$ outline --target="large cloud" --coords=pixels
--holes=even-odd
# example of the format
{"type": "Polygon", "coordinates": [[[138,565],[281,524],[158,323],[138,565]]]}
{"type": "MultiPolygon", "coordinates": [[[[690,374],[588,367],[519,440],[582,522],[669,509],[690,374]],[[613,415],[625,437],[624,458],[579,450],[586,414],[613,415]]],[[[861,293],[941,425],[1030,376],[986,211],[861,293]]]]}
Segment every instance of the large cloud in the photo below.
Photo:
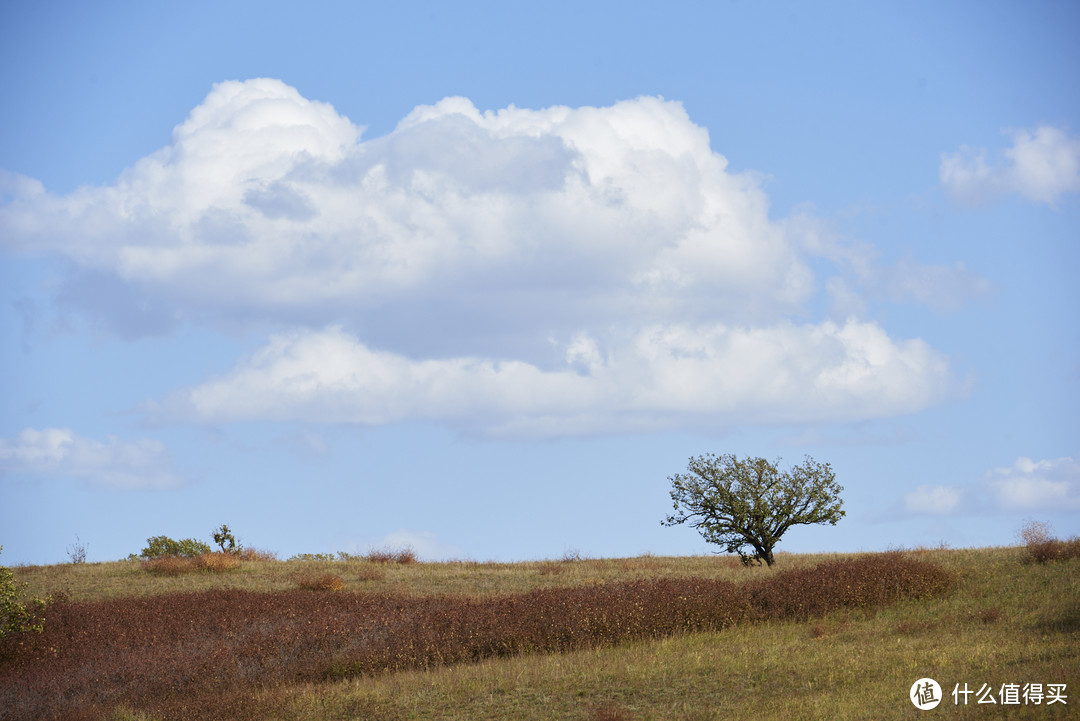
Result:
{"type": "Polygon", "coordinates": [[[797,325],[784,323],[758,328],[676,325],[643,327],[630,337],[611,339],[606,348],[584,333],[562,348],[564,362],[547,370],[522,361],[494,361],[478,357],[414,360],[398,354],[373,350],[338,328],[278,336],[227,374],[147,407],[156,418],[217,423],[263,419],[286,421],[382,424],[415,419],[443,421],[466,430],[496,435],[529,436],[575,435],[618,430],[657,430],[683,426],[842,421],[910,413],[948,394],[950,381],[946,360],[918,340],[895,344],[877,325],[850,321],[846,324],[797,325]]]}
{"type": "Polygon", "coordinates": [[[102,487],[118,489],[161,488],[179,484],[181,479],[171,471],[168,453],[161,442],[153,440],[126,441],[114,438],[99,441],[81,436],[68,429],[58,428],[33,429],[27,427],[13,439],[0,439],[0,472],[25,473],[41,476],[82,478],[102,487]]]}
{"type": "MultiPolygon", "coordinates": [[[[177,393],[153,406],[157,417],[218,421],[263,418],[385,423],[422,417],[488,433],[551,435],[737,422],[810,422],[869,418],[920,410],[957,390],[944,358],[918,340],[893,340],[877,325],[864,321],[807,322],[807,303],[817,291],[810,265],[823,257],[867,284],[881,284],[868,257],[856,263],[804,240],[791,223],[772,220],[756,174],[732,173],[679,103],[645,97],[605,107],[478,110],[464,97],[415,108],[387,137],[361,141],[362,130],[325,103],[312,102],[278,80],[220,83],[173,133],[172,144],[134,164],[113,184],[56,197],[30,178],[0,177],[0,242],[11,251],[56,253],[78,269],[57,295],[64,308],[78,307],[126,337],[166,331],[179,322],[241,322],[252,318],[299,330],[278,336],[226,376],[177,393]]],[[[889,296],[937,296],[961,274],[941,271],[928,287],[915,266],[893,277],[889,296]]]]}
{"type": "Polygon", "coordinates": [[[767,201],[753,176],[727,173],[725,158],[711,151],[707,132],[690,121],[680,104],[646,97],[605,108],[506,109],[482,113],[462,97],[415,109],[388,137],[358,143],[361,131],[327,105],[309,101],[276,79],[220,83],[174,132],[171,145],[135,164],[113,184],[55,197],[27,178],[7,177],[9,201],[0,208],[0,240],[12,248],[59,251],[92,272],[107,271],[157,297],[165,297],[188,313],[270,312],[326,321],[362,318],[382,330],[377,315],[390,306],[418,307],[435,300],[444,313],[470,317],[489,325],[512,307],[515,326],[565,324],[568,315],[578,319],[637,313],[646,308],[736,317],[792,311],[812,292],[812,277],[796,249],[767,217],[767,201]]]}
{"type": "Polygon", "coordinates": [[[942,154],[939,172],[940,181],[951,196],[959,202],[968,205],[979,205],[1009,193],[1017,193],[1031,202],[1054,205],[1064,193],[1080,191],[1080,138],[1071,137],[1063,130],[1049,126],[1040,126],[1033,130],[1018,130],[1010,132],[1014,145],[1004,150],[1005,161],[995,164],[987,164],[985,150],[962,146],[958,152],[942,154]]]}

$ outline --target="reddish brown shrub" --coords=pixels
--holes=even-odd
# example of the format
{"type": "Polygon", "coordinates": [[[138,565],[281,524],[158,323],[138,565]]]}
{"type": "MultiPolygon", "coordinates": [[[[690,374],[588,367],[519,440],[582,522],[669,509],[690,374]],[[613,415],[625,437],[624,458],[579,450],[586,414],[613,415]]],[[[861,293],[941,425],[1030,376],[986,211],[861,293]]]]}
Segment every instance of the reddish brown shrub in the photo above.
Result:
{"type": "Polygon", "coordinates": [[[611,702],[594,708],[590,717],[592,721],[633,721],[634,717],[629,710],[624,705],[617,703],[611,702]]]}
{"type": "Polygon", "coordinates": [[[357,578],[361,581],[379,581],[385,578],[386,573],[383,569],[369,566],[362,569],[358,574],[357,578]]]}
{"type": "Polygon", "coordinates": [[[755,612],[760,619],[804,619],[844,607],[863,608],[891,603],[907,598],[920,598],[939,595],[951,588],[954,580],[950,574],[939,567],[927,562],[908,558],[898,552],[862,556],[848,560],[831,561],[809,568],[782,572],[773,577],[750,585],[755,612]]]}
{"type": "Polygon", "coordinates": [[[393,549],[386,548],[382,549],[374,549],[369,552],[366,559],[375,563],[387,563],[410,564],[418,562],[415,552],[411,548],[399,549],[393,549]]]}
{"type": "Polygon", "coordinates": [[[1067,541],[1058,540],[1052,536],[1049,524],[1041,522],[1029,521],[1018,533],[1028,552],[1027,560],[1042,563],[1050,561],[1080,557],[1080,538],[1073,538],[1067,541]]]}
{"type": "Polygon", "coordinates": [[[144,569],[148,572],[161,575],[174,576],[192,572],[197,569],[193,558],[177,556],[161,556],[144,562],[144,569]]]}
{"type": "Polygon", "coordinates": [[[344,581],[340,576],[328,573],[326,574],[305,574],[297,577],[296,582],[299,588],[309,590],[332,591],[338,591],[344,589],[344,581]]]}
{"type": "Polygon", "coordinates": [[[276,552],[263,550],[252,548],[243,548],[236,554],[242,561],[278,561],[278,555],[276,552]]]}

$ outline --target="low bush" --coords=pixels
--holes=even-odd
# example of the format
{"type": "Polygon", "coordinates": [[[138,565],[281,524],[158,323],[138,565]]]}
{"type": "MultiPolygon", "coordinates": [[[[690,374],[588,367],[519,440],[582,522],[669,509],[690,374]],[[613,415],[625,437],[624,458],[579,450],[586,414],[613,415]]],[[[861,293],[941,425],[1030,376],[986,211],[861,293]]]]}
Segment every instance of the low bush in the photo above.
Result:
{"type": "Polygon", "coordinates": [[[849,559],[826,562],[810,568],[782,572],[771,578],[748,584],[756,617],[763,620],[784,619],[804,619],[840,608],[864,608],[892,603],[905,598],[920,598],[940,595],[952,587],[954,580],[949,573],[929,563],[909,558],[899,552],[888,552],[849,559]]]}
{"type": "Polygon", "coordinates": [[[379,581],[384,579],[387,573],[381,568],[369,566],[362,569],[358,574],[357,579],[360,581],[379,581]]]}
{"type": "Polygon", "coordinates": [[[412,548],[396,549],[385,548],[383,549],[373,549],[367,555],[367,560],[371,562],[389,564],[389,563],[406,564],[417,563],[417,556],[412,548]]]}
{"type": "Polygon", "coordinates": [[[78,564],[85,563],[88,550],[88,544],[83,543],[77,535],[75,542],[66,549],[69,559],[72,564],[78,564]]]}
{"type": "Polygon", "coordinates": [[[342,578],[335,574],[307,574],[297,577],[296,582],[299,588],[307,590],[332,591],[338,591],[344,589],[344,582],[342,578]]]}
{"type": "Polygon", "coordinates": [[[177,556],[190,558],[211,552],[211,547],[207,544],[192,538],[188,538],[177,541],[165,536],[155,536],[147,539],[147,547],[142,550],[139,556],[144,559],[151,559],[172,556],[177,556]]]}
{"type": "Polygon", "coordinates": [[[296,554],[286,559],[290,562],[298,561],[301,562],[332,562],[336,560],[335,554],[323,553],[303,553],[299,554],[296,554]]]}
{"type": "Polygon", "coordinates": [[[1050,561],[1080,557],[1080,538],[1073,538],[1065,541],[1054,538],[1051,533],[1051,526],[1045,522],[1030,521],[1020,530],[1019,535],[1028,553],[1027,560],[1042,563],[1050,561]]]}
{"type": "Polygon", "coordinates": [[[20,598],[22,589],[15,580],[13,572],[8,567],[0,566],[0,640],[12,635],[28,631],[43,632],[42,615],[49,600],[36,598],[24,603],[20,598]]]}
{"type": "Polygon", "coordinates": [[[245,547],[238,552],[238,557],[243,561],[261,561],[265,562],[278,560],[278,556],[276,552],[263,550],[247,547],[245,547]]]}

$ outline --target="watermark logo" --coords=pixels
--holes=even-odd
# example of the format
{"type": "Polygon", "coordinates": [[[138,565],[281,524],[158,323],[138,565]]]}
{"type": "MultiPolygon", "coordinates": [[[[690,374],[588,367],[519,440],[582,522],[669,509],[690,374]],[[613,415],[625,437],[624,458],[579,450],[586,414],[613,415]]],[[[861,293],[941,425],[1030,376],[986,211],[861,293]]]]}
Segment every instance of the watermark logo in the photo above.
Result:
{"type": "Polygon", "coordinates": [[[942,691],[940,686],[933,678],[923,678],[916,681],[912,686],[909,695],[909,697],[914,705],[921,710],[929,710],[938,706],[942,699],[942,691]]]}

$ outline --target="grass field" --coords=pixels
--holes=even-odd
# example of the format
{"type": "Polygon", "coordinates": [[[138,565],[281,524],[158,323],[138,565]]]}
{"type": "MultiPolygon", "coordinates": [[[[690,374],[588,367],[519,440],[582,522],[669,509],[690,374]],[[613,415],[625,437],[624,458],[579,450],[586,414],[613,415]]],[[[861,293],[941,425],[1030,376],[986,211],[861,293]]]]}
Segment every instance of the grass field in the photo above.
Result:
{"type": "MultiPolygon", "coordinates": [[[[955,718],[1070,718],[1078,715],[1080,680],[1080,558],[1034,563],[1025,547],[987,549],[905,551],[900,557],[940,567],[953,579],[947,591],[888,602],[845,602],[825,613],[749,612],[711,630],[626,640],[571,643],[563,653],[516,647],[467,662],[373,673],[291,673],[270,684],[273,657],[259,661],[267,676],[253,676],[239,697],[233,685],[216,697],[203,692],[185,712],[184,695],[156,717],[124,697],[124,679],[116,679],[116,704],[79,711],[83,718],[132,719],[213,717],[215,698],[223,700],[219,718],[340,719],[575,719],[598,721],[661,719],[891,719],[931,716],[955,718]],[[1002,684],[1065,684],[1065,703],[1003,705],[1002,684]],[[935,710],[919,712],[907,698],[912,682],[926,676],[939,681],[945,699],[935,710]],[[965,684],[976,692],[986,683],[999,703],[955,705],[951,690],[965,684]]],[[[830,582],[813,569],[877,568],[873,556],[783,554],[772,568],[746,568],[724,557],[593,559],[508,564],[462,563],[373,564],[367,561],[319,562],[250,561],[220,573],[152,574],[137,562],[20,567],[15,574],[36,595],[63,589],[73,607],[92,610],[111,609],[133,620],[157,602],[207,603],[225,588],[247,603],[274,597],[299,605],[362,598],[417,615],[434,603],[439,614],[456,604],[485,609],[525,594],[530,603],[566,598],[612,598],[611,603],[647,604],[650,598],[616,588],[653,589],[658,579],[717,582],[716,589],[761,589],[778,596],[782,592],[797,600],[830,582]],[[341,590],[299,590],[326,575],[340,579],[341,590]]],[[[92,644],[106,646],[125,633],[144,635],[152,630],[119,619],[92,644]]],[[[0,661],[0,687],[19,683],[17,655],[0,661]]],[[[77,641],[61,639],[55,662],[39,668],[62,668],[62,654],[79,651],[77,641]]],[[[30,718],[10,703],[0,718],[30,718]]],[[[509,626],[531,606],[510,606],[509,626]]],[[[83,649],[91,667],[98,649],[83,649]]],[[[183,613],[198,617],[200,607],[188,605],[183,613]]]]}

